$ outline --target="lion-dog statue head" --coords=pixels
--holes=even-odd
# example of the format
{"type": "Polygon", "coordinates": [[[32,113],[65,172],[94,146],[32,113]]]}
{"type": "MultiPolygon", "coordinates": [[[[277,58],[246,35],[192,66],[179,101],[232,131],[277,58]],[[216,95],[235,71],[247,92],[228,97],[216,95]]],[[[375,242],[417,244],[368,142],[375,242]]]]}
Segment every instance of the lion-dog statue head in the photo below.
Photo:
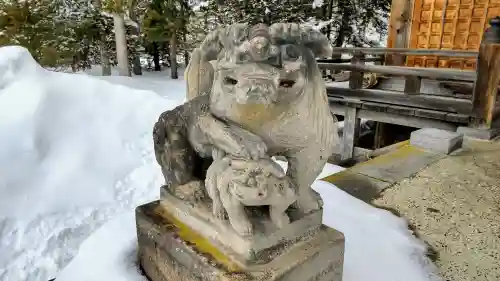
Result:
{"type": "MultiPolygon", "coordinates": [[[[199,79],[206,79],[202,90],[189,91],[188,98],[205,93],[211,93],[211,109],[214,114],[220,117],[224,117],[245,127],[257,127],[280,114],[285,110],[290,107],[290,103],[298,103],[300,99],[325,98],[324,82],[315,80],[322,79],[314,57],[323,57],[331,55],[331,46],[325,36],[318,31],[291,23],[279,23],[268,26],[261,24],[250,26],[246,24],[237,24],[211,32],[195,52],[192,63],[196,63],[196,59],[204,62],[205,71],[199,79]],[[212,64],[206,63],[213,60],[212,64]],[[210,69],[213,64],[214,70],[210,69]]],[[[187,75],[188,80],[193,76],[187,75]]],[[[191,71],[189,66],[186,72],[191,71]]]]}

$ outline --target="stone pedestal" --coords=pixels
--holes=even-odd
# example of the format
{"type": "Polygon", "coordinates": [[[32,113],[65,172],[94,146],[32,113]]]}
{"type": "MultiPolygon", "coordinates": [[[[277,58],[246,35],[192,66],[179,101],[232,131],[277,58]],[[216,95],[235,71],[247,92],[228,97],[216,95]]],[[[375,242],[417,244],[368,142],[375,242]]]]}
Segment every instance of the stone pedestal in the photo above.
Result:
{"type": "Polygon", "coordinates": [[[293,212],[289,213],[291,224],[279,230],[266,220],[255,226],[255,235],[250,237],[241,237],[234,232],[228,223],[212,216],[209,202],[199,202],[195,205],[170,195],[164,191],[161,200],[139,206],[136,210],[137,231],[139,247],[139,261],[147,276],[153,281],[177,281],[228,280],[251,281],[255,280],[268,281],[313,281],[342,281],[344,249],[344,237],[342,233],[321,224],[321,211],[304,216],[293,212]]]}

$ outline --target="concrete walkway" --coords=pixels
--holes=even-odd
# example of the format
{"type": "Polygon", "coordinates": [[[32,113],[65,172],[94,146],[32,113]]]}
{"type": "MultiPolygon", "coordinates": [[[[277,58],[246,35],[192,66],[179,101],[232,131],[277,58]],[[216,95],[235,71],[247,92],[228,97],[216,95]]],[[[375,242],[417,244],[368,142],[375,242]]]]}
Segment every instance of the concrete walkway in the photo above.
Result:
{"type": "Polygon", "coordinates": [[[487,281],[500,280],[500,142],[490,142],[466,140],[462,149],[449,156],[427,152],[406,144],[396,151],[371,160],[325,179],[329,181],[357,197],[380,207],[388,209],[406,218],[419,237],[430,245],[432,255],[444,280],[461,280],[487,281]]]}

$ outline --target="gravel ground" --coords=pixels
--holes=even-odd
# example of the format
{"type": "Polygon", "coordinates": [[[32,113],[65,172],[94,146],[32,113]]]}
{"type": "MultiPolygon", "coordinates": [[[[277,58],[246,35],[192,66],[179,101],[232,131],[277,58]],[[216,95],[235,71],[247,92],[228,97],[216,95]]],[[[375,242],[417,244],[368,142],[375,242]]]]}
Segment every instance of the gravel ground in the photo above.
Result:
{"type": "Polygon", "coordinates": [[[378,206],[391,209],[408,219],[416,231],[417,235],[431,246],[432,254],[439,268],[444,280],[454,280],[495,281],[500,280],[500,142],[470,141],[465,141],[463,149],[450,156],[440,160],[424,169],[414,177],[403,181],[388,189],[377,199],[373,203],[378,206]]]}

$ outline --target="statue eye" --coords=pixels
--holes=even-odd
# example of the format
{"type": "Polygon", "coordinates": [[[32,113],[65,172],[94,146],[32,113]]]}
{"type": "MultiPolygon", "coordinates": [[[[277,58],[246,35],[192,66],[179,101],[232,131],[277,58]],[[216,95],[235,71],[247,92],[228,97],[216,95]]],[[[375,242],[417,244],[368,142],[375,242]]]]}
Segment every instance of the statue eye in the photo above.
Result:
{"type": "Polygon", "coordinates": [[[237,62],[239,63],[246,62],[250,60],[250,56],[245,52],[242,52],[237,55],[237,62]]]}
{"type": "Polygon", "coordinates": [[[297,46],[293,45],[286,45],[282,53],[283,53],[285,58],[291,60],[297,60],[300,56],[300,51],[297,46]]]}
{"type": "Polygon", "coordinates": [[[231,85],[235,85],[239,82],[237,80],[228,76],[227,75],[224,79],[224,84],[231,85]]]}
{"type": "Polygon", "coordinates": [[[294,80],[286,79],[280,79],[279,87],[288,88],[292,88],[295,83],[295,81],[294,80]]]}

